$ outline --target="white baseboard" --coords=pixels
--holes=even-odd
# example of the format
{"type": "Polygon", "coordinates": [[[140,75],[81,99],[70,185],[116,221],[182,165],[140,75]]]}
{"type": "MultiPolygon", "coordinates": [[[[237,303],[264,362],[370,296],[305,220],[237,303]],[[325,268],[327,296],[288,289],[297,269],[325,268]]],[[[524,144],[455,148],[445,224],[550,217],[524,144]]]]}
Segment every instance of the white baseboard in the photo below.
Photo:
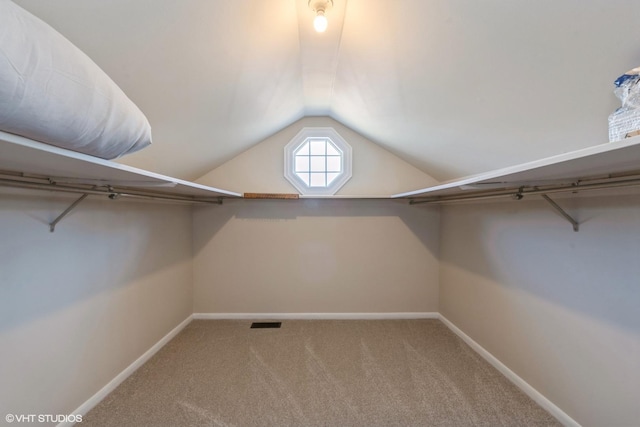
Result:
{"type": "MultiPolygon", "coordinates": [[[[85,415],[128,377],[147,361],[174,337],[191,322],[193,315],[191,315],[183,321],[125,369],[72,413],[74,415],[85,415]]],[[[57,427],[71,427],[76,423],[70,422],[58,423],[57,427]]]]}
{"type": "Polygon", "coordinates": [[[440,315],[436,312],[397,312],[393,313],[385,312],[380,313],[194,313],[193,319],[210,320],[264,320],[268,319],[273,320],[370,320],[393,319],[438,319],[440,315]]]}
{"type": "Polygon", "coordinates": [[[439,318],[448,328],[458,336],[475,351],[521,390],[564,425],[568,427],[582,427],[578,423],[524,380],[512,371],[504,364],[456,326],[440,313],[439,318]]]}

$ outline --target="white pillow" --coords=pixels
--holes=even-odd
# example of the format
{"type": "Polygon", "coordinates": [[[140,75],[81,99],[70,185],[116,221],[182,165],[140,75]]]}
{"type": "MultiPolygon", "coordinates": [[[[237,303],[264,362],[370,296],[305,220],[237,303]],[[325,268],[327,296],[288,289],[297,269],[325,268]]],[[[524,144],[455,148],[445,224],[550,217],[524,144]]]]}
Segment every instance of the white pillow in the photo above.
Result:
{"type": "Polygon", "coordinates": [[[9,0],[0,0],[0,130],[24,136],[35,140],[106,159],[111,159],[142,149],[151,143],[151,130],[148,120],[138,108],[110,78],[87,56],[54,29],[9,0]]]}

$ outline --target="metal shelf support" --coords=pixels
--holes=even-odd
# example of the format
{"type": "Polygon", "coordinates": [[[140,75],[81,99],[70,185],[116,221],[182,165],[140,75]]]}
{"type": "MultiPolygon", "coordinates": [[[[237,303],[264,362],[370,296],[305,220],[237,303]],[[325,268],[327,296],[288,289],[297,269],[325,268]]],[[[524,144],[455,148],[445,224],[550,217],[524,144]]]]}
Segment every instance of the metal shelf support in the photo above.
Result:
{"type": "Polygon", "coordinates": [[[541,194],[541,197],[550,204],[550,206],[560,214],[568,221],[572,224],[574,232],[579,232],[579,223],[571,216],[565,211],[555,202],[551,198],[545,194],[541,194]]]}
{"type": "Polygon", "coordinates": [[[81,202],[90,194],[86,193],[81,196],[75,201],[64,211],[55,219],[49,224],[50,228],[50,232],[54,233],[57,223],[59,222],[68,214],[81,202]]]}

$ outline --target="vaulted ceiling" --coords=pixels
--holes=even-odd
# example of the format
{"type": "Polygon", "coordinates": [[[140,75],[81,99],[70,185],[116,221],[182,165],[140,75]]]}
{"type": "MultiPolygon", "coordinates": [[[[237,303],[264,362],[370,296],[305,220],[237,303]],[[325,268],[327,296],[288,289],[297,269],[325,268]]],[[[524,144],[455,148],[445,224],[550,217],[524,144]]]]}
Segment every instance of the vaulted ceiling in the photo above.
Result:
{"type": "Polygon", "coordinates": [[[330,25],[323,35],[313,32],[313,14],[305,0],[15,0],[20,5],[50,24],[90,56],[146,114],[152,125],[154,145],[120,161],[124,163],[187,179],[197,178],[304,116],[328,115],[440,180],[497,168],[607,142],[607,116],[620,105],[612,92],[615,77],[640,64],[640,1],[619,0],[334,0],[334,7],[326,13],[330,25]]]}

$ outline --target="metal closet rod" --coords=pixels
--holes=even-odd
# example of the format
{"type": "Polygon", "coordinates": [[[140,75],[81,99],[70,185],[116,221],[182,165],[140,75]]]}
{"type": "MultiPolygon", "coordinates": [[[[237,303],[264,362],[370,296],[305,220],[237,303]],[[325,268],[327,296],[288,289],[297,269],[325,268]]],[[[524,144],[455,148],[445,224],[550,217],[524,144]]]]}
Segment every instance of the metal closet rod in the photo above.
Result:
{"type": "Polygon", "coordinates": [[[111,189],[106,188],[102,190],[96,189],[95,187],[87,188],[53,184],[47,184],[31,182],[23,182],[18,180],[6,179],[2,178],[0,181],[0,186],[59,192],[98,195],[116,198],[122,196],[138,198],[150,200],[164,200],[193,203],[217,204],[221,203],[222,197],[214,199],[190,198],[192,197],[172,194],[160,194],[136,190],[111,188],[111,189]]]}
{"type": "Polygon", "coordinates": [[[640,186],[640,178],[629,179],[612,182],[607,182],[587,184],[580,184],[580,183],[557,187],[550,187],[545,189],[537,188],[528,189],[524,188],[489,191],[485,192],[467,195],[435,196],[431,199],[423,200],[410,199],[410,204],[439,203],[462,201],[480,200],[505,197],[509,196],[514,197],[529,195],[539,195],[568,192],[575,192],[614,188],[618,188],[640,186]]]}

